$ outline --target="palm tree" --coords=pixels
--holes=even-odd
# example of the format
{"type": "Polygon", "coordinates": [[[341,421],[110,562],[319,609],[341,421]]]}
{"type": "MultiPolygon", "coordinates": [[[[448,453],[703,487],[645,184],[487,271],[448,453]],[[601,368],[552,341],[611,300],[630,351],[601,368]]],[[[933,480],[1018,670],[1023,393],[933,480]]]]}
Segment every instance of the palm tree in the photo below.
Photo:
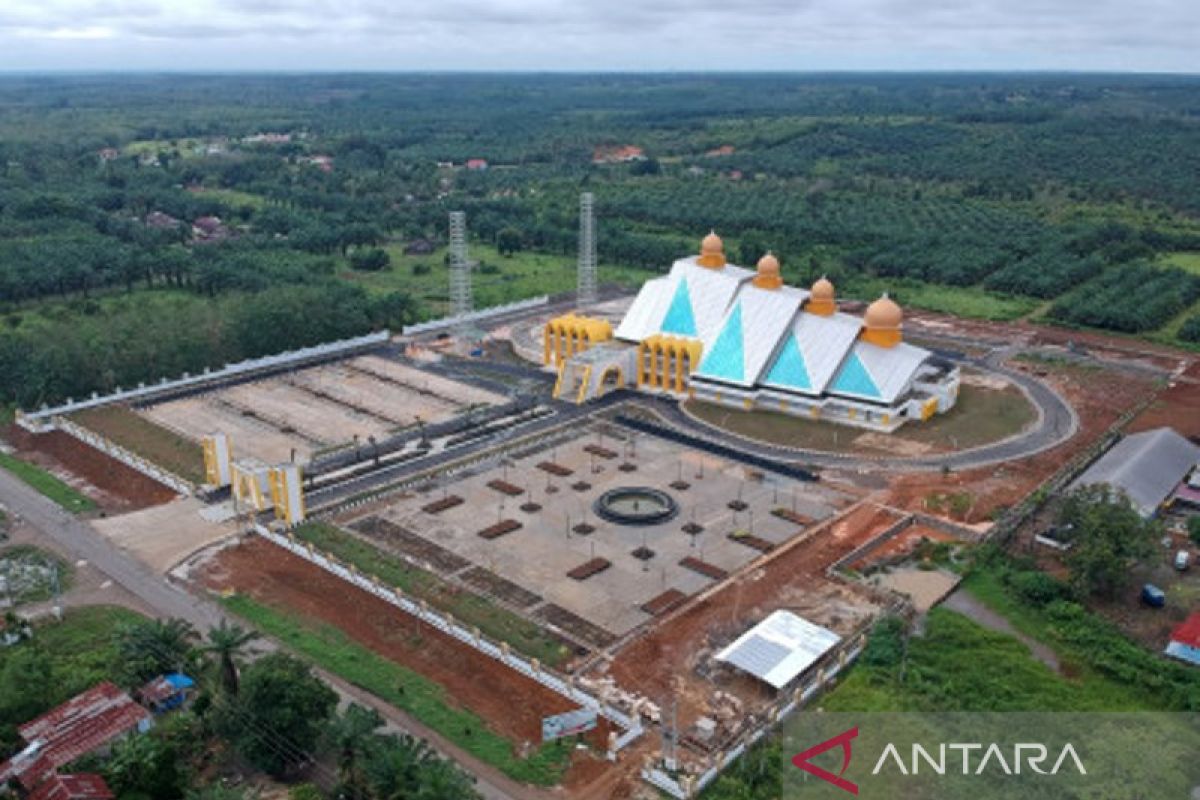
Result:
{"type": "Polygon", "coordinates": [[[146,681],[164,673],[186,669],[191,663],[195,652],[192,644],[198,636],[189,622],[179,618],[139,621],[119,626],[115,635],[118,655],[127,681],[130,685],[146,681]]]}
{"type": "Polygon", "coordinates": [[[363,797],[368,795],[366,778],[361,773],[360,767],[366,755],[366,751],[374,741],[374,733],[383,726],[384,720],[376,710],[351,703],[343,714],[334,718],[325,732],[326,741],[336,753],[342,793],[351,797],[363,797]]]}
{"type": "Polygon", "coordinates": [[[247,630],[235,624],[231,625],[223,618],[218,625],[210,628],[207,634],[208,644],[203,648],[206,652],[214,654],[217,658],[222,689],[229,696],[237,696],[239,685],[237,661],[243,654],[243,648],[250,642],[259,637],[255,630],[247,630]]]}

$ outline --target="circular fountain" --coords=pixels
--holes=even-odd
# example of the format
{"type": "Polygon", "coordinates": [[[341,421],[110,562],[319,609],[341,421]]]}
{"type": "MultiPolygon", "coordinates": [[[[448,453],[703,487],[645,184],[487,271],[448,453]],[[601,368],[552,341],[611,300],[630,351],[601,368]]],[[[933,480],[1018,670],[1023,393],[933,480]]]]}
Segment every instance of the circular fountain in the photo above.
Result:
{"type": "Polygon", "coordinates": [[[595,502],[593,507],[596,514],[603,519],[616,524],[635,526],[644,526],[660,524],[671,520],[678,514],[679,508],[678,504],[668,493],[648,487],[619,487],[603,493],[595,502]]]}

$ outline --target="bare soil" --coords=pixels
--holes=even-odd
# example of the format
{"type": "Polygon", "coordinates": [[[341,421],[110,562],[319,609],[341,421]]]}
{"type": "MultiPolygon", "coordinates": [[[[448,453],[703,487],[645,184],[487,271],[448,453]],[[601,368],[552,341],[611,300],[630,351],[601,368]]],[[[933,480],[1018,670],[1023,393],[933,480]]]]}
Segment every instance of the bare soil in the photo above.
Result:
{"type": "Polygon", "coordinates": [[[96,502],[104,514],[124,513],[168,502],[176,497],[175,491],[165,486],[62,431],[53,431],[41,434],[33,434],[14,424],[8,434],[8,440],[20,451],[22,456],[55,474],[67,478],[69,483],[96,502]]]}
{"type": "Polygon", "coordinates": [[[943,509],[943,515],[968,524],[987,523],[1001,510],[1017,503],[1078,454],[1092,444],[1124,414],[1157,388],[1151,379],[1096,366],[1080,366],[1071,364],[1015,361],[1010,366],[1038,376],[1059,391],[1075,409],[1079,419],[1080,431],[1068,441],[1045,452],[1007,463],[952,473],[920,473],[897,476],[886,496],[890,505],[908,510],[930,512],[927,501],[934,495],[969,494],[969,502],[962,514],[943,509]]]}
{"type": "MultiPolygon", "coordinates": [[[[726,643],[777,608],[790,608],[809,620],[846,634],[878,607],[858,587],[828,577],[825,570],[896,522],[895,514],[865,503],[792,545],[782,547],[763,567],[733,580],[723,588],[668,617],[657,628],[618,651],[609,669],[619,686],[659,701],[675,695],[679,701],[679,723],[684,726],[706,711],[706,702],[713,687],[694,671],[711,653],[715,646],[726,643]]],[[[722,688],[733,689],[752,702],[770,699],[764,689],[748,681],[722,688]]]]}
{"type": "MultiPolygon", "coordinates": [[[[447,700],[469,709],[484,719],[492,730],[518,744],[540,741],[542,716],[572,710],[573,704],[539,684],[409,616],[381,600],[257,537],[221,552],[205,566],[198,578],[203,585],[217,591],[231,588],[273,608],[339,628],[358,643],[425,676],[444,687],[447,700]]],[[[605,724],[592,733],[594,746],[606,746],[605,724]]]]}

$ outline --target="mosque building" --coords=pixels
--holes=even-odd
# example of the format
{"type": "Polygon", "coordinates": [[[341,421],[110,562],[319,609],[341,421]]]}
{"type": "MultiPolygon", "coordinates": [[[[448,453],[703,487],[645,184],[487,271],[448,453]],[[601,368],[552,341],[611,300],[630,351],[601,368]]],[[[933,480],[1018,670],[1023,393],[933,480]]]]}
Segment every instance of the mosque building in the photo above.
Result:
{"type": "Polygon", "coordinates": [[[834,285],[823,277],[806,290],[784,285],[778,259],[768,252],[752,271],[726,262],[722,240],[713,232],[703,239],[699,255],[677,260],[668,274],[646,282],[614,331],[607,322],[573,315],[549,322],[546,329],[546,362],[559,365],[560,387],[566,381],[581,400],[602,393],[606,385],[635,385],[639,390],[690,397],[742,409],[763,409],[889,432],[910,420],[924,420],[950,409],[956,401],[960,378],[958,368],[903,340],[903,311],[887,294],[870,304],[862,318],[838,311],[834,285]]]}

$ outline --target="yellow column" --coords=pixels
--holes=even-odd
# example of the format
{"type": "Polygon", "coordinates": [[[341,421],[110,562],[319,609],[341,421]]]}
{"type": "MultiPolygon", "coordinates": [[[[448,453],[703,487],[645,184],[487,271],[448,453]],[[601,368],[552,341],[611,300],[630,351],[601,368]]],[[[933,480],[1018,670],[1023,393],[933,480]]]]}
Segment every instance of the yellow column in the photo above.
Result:
{"type": "Polygon", "coordinates": [[[543,358],[543,364],[546,365],[550,363],[551,359],[551,345],[552,327],[551,323],[547,323],[544,329],[543,342],[544,347],[543,358]]]}
{"type": "Polygon", "coordinates": [[[677,349],[675,354],[676,362],[676,375],[675,386],[676,392],[682,393],[684,388],[684,380],[683,362],[686,348],[686,344],[681,344],[677,349]]]}

